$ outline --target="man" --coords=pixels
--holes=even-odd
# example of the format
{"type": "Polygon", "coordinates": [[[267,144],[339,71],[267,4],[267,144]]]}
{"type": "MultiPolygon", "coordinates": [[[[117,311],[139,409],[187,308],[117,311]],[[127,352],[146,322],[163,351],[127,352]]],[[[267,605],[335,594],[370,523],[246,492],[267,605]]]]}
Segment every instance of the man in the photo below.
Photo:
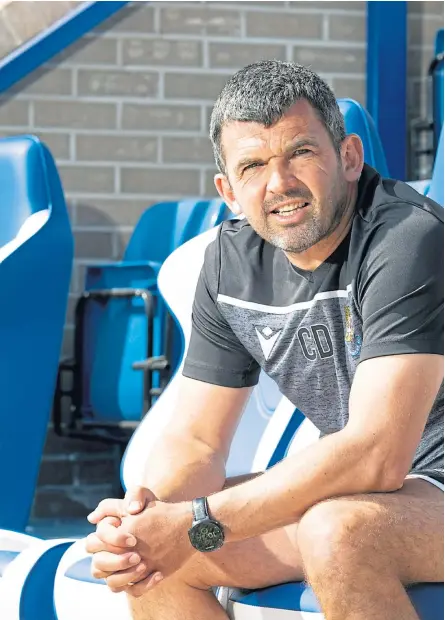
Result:
{"type": "Polygon", "coordinates": [[[414,620],[418,618],[403,586],[413,582],[443,581],[443,231],[442,208],[402,183],[382,178],[364,162],[359,136],[345,134],[343,119],[330,88],[311,70],[291,63],[268,61],[248,66],[229,79],[213,109],[210,133],[220,173],[215,176],[216,189],[234,212],[246,218],[225,223],[208,249],[196,293],[192,332],[174,421],[147,460],[144,489],[129,490],[132,506],[118,500],[104,500],[89,518],[98,528],[87,540],[87,550],[93,553],[93,576],[106,579],[111,590],[128,592],[134,620],[222,620],[228,617],[211,592],[214,585],[255,588],[306,578],[312,586],[328,620],[414,620]],[[319,442],[249,479],[226,481],[224,466],[234,432],[261,366],[277,383],[282,391],[322,432],[319,442]],[[194,523],[210,515],[212,522],[194,523]]]}

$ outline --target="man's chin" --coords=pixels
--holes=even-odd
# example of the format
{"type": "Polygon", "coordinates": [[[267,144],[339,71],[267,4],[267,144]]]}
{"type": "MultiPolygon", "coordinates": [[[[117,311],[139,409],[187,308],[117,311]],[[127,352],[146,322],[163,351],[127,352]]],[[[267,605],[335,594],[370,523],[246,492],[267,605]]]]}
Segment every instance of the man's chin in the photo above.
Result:
{"type": "Polygon", "coordinates": [[[271,235],[268,240],[271,244],[280,249],[286,252],[294,254],[299,254],[307,250],[316,243],[308,243],[307,236],[305,239],[303,235],[298,235],[299,239],[294,235],[285,235],[281,234],[271,235]]]}

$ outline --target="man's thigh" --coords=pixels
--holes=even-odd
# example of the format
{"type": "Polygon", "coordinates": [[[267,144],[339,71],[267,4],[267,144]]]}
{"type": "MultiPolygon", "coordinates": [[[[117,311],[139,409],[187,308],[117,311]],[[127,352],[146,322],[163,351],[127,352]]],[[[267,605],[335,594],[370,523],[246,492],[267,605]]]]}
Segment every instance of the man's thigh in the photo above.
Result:
{"type": "Polygon", "coordinates": [[[427,481],[419,479],[406,479],[403,487],[397,492],[344,497],[326,501],[310,509],[303,518],[300,525],[300,533],[305,520],[319,526],[329,518],[330,513],[329,506],[331,502],[335,510],[335,521],[344,524],[346,539],[351,538],[359,550],[366,554],[377,554],[384,558],[404,584],[419,582],[433,582],[444,581],[444,492],[427,481]],[[311,520],[311,510],[316,516],[311,520]]]}
{"type": "Polygon", "coordinates": [[[221,550],[208,554],[196,554],[181,570],[181,579],[196,587],[228,586],[242,588],[259,588],[304,578],[305,548],[311,548],[318,536],[325,537],[325,542],[332,535],[342,541],[341,534],[345,532],[343,544],[347,545],[349,540],[354,541],[355,548],[367,553],[377,553],[393,565],[403,583],[438,581],[443,581],[443,556],[444,536],[443,513],[443,492],[424,480],[410,478],[398,492],[348,496],[323,501],[309,509],[298,523],[268,533],[263,536],[225,545],[221,550]],[[307,545],[297,543],[305,536],[310,539],[307,545]]]}

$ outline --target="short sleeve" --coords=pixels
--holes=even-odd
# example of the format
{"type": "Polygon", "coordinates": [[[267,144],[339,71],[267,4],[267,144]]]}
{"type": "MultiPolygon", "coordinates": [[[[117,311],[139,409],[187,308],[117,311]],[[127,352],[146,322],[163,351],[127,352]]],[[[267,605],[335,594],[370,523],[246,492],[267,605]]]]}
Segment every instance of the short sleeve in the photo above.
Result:
{"type": "Polygon", "coordinates": [[[443,222],[427,210],[409,205],[403,205],[404,210],[393,204],[388,207],[394,211],[388,214],[381,226],[377,226],[375,234],[370,241],[361,269],[359,289],[359,304],[363,325],[363,340],[360,361],[375,357],[397,354],[418,353],[443,354],[443,318],[444,278],[443,271],[444,255],[443,222]]]}
{"type": "Polygon", "coordinates": [[[254,386],[258,381],[260,369],[258,364],[240,342],[220,312],[216,304],[219,278],[219,234],[217,239],[209,245],[206,251],[204,262],[198,282],[193,306],[192,321],[192,332],[183,370],[183,375],[190,378],[217,385],[237,388],[254,386]]]}

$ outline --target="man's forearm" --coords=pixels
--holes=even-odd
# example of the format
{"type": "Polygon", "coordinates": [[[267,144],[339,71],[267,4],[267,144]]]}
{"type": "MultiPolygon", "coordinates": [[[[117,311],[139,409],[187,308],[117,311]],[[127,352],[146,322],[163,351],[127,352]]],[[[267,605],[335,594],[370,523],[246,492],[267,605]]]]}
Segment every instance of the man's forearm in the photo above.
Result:
{"type": "Polygon", "coordinates": [[[192,499],[197,496],[208,495],[222,489],[225,482],[225,465],[223,456],[212,451],[210,447],[196,439],[184,437],[172,434],[167,434],[155,446],[147,461],[144,474],[144,486],[152,490],[161,501],[176,502],[192,499]]]}
{"type": "Polygon", "coordinates": [[[290,456],[257,478],[243,484],[216,493],[208,498],[210,514],[225,526],[227,542],[251,538],[298,521],[307,509],[318,502],[332,497],[389,490],[384,488],[378,456],[371,449],[367,450],[361,444],[350,439],[345,431],[340,432],[326,437],[297,454],[290,456]]]}

